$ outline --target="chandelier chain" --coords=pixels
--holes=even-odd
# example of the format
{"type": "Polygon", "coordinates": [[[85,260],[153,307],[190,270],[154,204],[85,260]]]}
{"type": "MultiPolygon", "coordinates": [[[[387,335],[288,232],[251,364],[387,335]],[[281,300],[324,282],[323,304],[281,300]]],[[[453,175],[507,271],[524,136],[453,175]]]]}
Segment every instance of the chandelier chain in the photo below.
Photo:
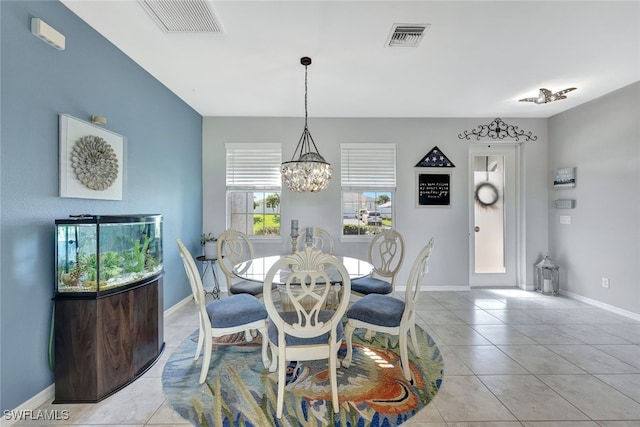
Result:
{"type": "Polygon", "coordinates": [[[309,66],[305,65],[305,128],[307,128],[308,110],[308,82],[307,71],[308,67],[309,66]]]}
{"type": "Polygon", "coordinates": [[[305,96],[304,100],[305,112],[305,120],[303,132],[293,153],[292,160],[281,164],[281,172],[284,184],[292,191],[297,192],[319,192],[326,188],[331,178],[332,172],[331,165],[320,154],[308,128],[308,67],[311,63],[311,59],[307,57],[303,57],[300,62],[305,68],[305,96]]]}

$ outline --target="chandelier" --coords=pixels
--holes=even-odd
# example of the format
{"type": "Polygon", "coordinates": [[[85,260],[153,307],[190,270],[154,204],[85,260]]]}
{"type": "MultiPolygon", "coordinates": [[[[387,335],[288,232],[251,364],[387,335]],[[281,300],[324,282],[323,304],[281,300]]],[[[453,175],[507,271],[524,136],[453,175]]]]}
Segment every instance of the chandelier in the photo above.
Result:
{"type": "Polygon", "coordinates": [[[317,192],[321,191],[327,187],[331,178],[332,172],[331,165],[320,155],[313,139],[309,131],[307,121],[308,117],[307,108],[307,67],[312,63],[311,58],[307,57],[302,57],[300,61],[305,67],[305,122],[303,131],[293,155],[291,161],[281,163],[281,173],[285,184],[291,191],[298,192],[317,192]]]}

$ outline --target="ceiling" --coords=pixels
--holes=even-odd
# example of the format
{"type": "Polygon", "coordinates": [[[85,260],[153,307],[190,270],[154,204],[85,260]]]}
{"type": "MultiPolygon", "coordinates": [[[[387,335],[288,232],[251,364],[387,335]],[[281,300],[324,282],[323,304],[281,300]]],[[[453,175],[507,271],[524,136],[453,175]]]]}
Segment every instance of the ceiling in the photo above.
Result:
{"type": "Polygon", "coordinates": [[[302,56],[310,56],[314,62],[308,67],[308,103],[309,117],[549,117],[640,80],[640,1],[613,2],[609,1],[440,1],[211,1],[223,30],[221,34],[165,33],[136,0],[61,0],[65,5],[203,116],[304,116],[304,67],[299,63],[302,56]],[[431,24],[417,48],[385,46],[393,24],[431,24]],[[517,102],[522,98],[537,96],[542,86],[554,92],[570,87],[578,87],[563,100],[545,104],[517,102]]]}

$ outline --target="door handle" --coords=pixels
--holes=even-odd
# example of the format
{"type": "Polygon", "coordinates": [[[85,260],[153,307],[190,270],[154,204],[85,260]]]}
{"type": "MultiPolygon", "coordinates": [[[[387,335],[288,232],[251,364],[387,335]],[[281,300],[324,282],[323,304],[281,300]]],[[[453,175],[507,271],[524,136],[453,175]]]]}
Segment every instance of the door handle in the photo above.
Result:
{"type": "Polygon", "coordinates": [[[475,226],[474,229],[475,232],[479,232],[480,231],[480,227],[479,226],[475,226]]]}

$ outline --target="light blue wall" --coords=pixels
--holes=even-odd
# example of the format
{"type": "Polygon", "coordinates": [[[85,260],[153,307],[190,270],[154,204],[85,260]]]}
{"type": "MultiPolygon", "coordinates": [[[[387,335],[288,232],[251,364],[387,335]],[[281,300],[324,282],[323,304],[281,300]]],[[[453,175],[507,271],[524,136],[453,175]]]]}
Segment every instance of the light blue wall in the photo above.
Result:
{"type": "Polygon", "coordinates": [[[178,235],[194,249],[198,249],[202,222],[202,190],[201,177],[202,117],[70,11],[58,1],[3,1],[0,6],[1,54],[1,103],[0,107],[1,143],[0,354],[0,406],[2,410],[13,409],[49,386],[55,380],[46,360],[54,286],[54,219],[82,213],[101,214],[158,213],[164,215],[164,309],[172,306],[190,293],[174,242],[178,235]],[[58,113],[66,113],[87,121],[91,114],[107,116],[107,129],[126,136],[126,177],[123,201],[58,198],[58,113]],[[66,36],[66,50],[58,51],[29,33],[31,17],[39,17],[66,36]]]}

